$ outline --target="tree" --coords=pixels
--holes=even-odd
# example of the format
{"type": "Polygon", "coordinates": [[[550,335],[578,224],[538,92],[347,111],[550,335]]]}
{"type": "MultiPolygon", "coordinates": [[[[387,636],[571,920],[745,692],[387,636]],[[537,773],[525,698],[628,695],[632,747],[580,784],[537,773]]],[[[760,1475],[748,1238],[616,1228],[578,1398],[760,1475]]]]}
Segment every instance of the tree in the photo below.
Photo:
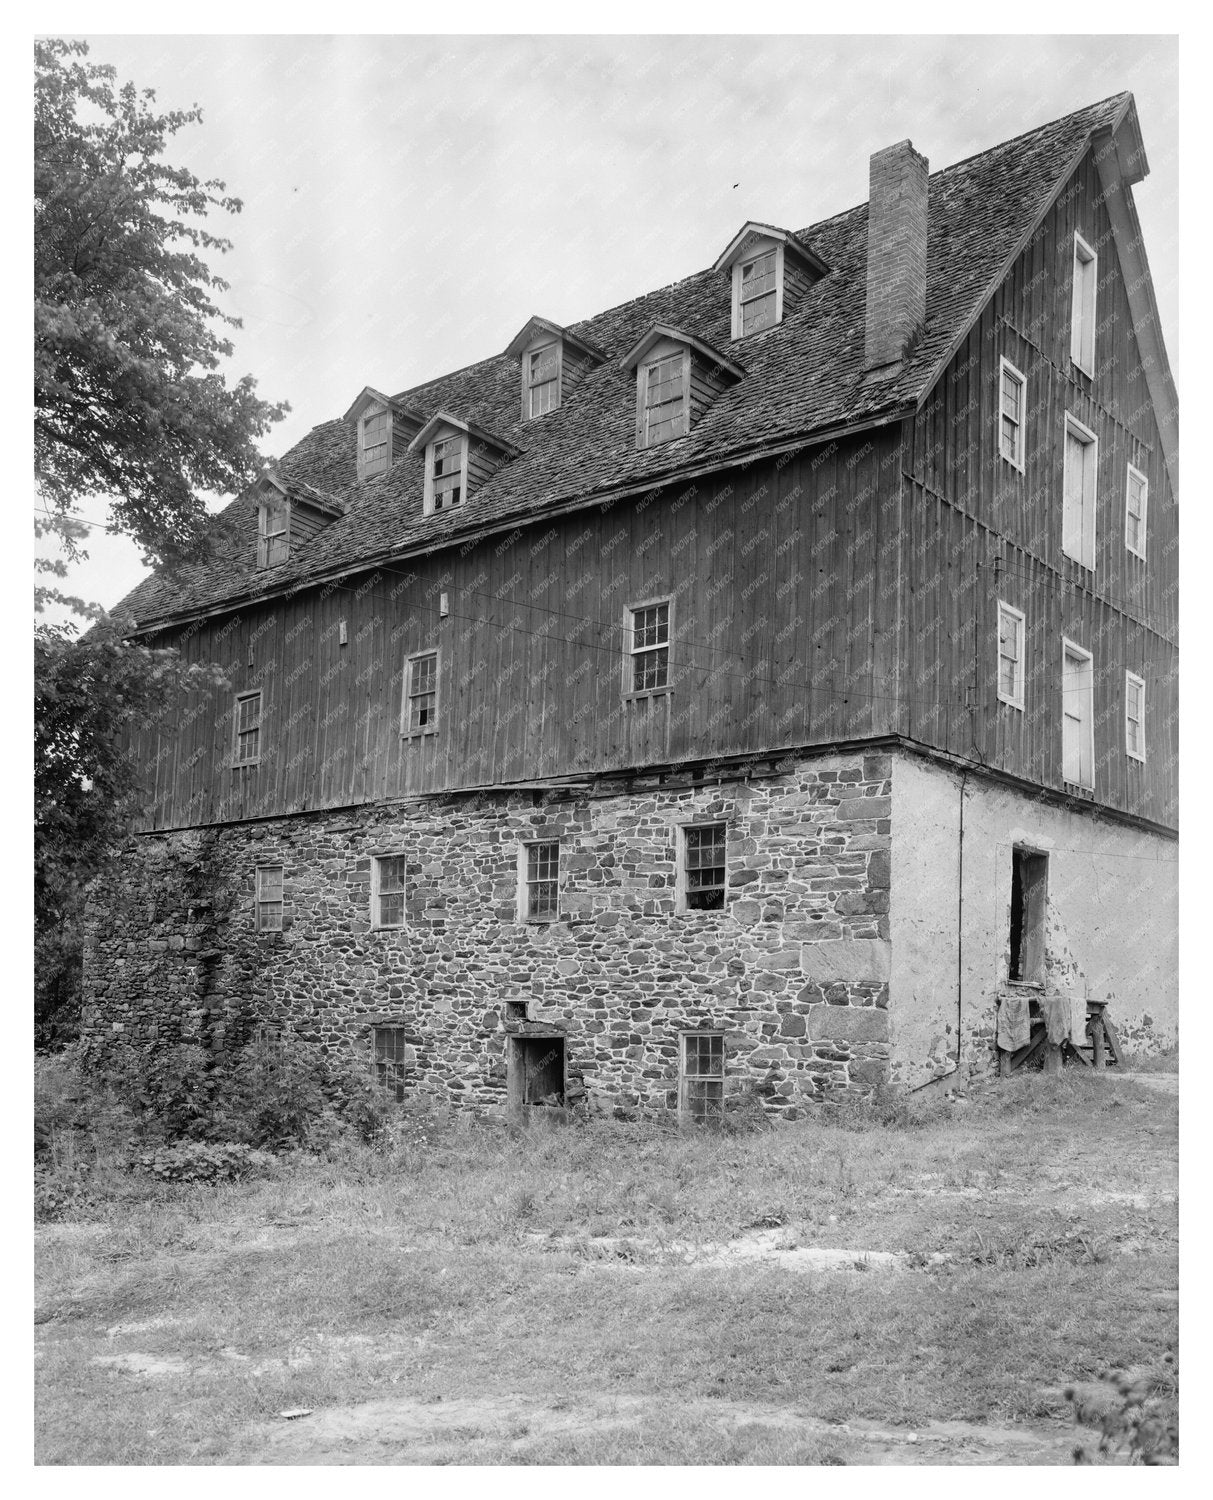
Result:
{"type": "Polygon", "coordinates": [[[87,45],[53,40],[36,44],[35,132],[35,461],[38,492],[71,556],[79,543],[57,523],[84,494],[104,494],[111,503],[111,526],[131,534],[151,560],[173,564],[200,552],[207,514],[199,491],[230,492],[241,489],[262,466],[255,442],[288,408],[259,400],[250,375],[229,386],[216,369],[233,348],[217,329],[240,327],[211,298],[228,288],[198,252],[225,253],[231,242],[206,232],[200,221],[211,211],[238,213],[242,204],[217,180],[204,181],[160,159],[171,135],[203,118],[199,109],[156,114],[153,91],[113,86],[114,68],[80,61],[87,45]]]}
{"type": "MultiPolygon", "coordinates": [[[[35,45],[35,474],[42,510],[35,531],[56,536],[68,558],[82,558],[85,529],[71,511],[85,495],[108,497],[111,529],[126,532],[143,547],[146,561],[172,567],[204,553],[208,532],[204,493],[243,489],[263,465],[255,443],[289,408],[262,402],[249,375],[229,386],[217,368],[233,349],[221,330],[241,326],[217,307],[212,297],[228,288],[203,258],[226,252],[231,243],[206,231],[201,222],[212,212],[237,213],[241,206],[220,181],[205,181],[161,159],[171,136],[202,118],[200,109],[157,114],[152,91],[114,85],[115,69],[83,61],[86,44],[53,40],[35,45]]],[[[38,626],[35,647],[35,906],[39,1011],[69,1006],[78,987],[80,898],[84,884],[116,846],[129,823],[135,782],[123,748],[127,729],[164,711],[182,688],[214,673],[183,668],[175,652],[149,650],[123,640],[122,623],[45,585],[35,590],[38,610],[52,598],[100,621],[80,640],[72,626],[38,626]]],[[[64,575],[62,559],[39,559],[40,573],[64,575]]]]}

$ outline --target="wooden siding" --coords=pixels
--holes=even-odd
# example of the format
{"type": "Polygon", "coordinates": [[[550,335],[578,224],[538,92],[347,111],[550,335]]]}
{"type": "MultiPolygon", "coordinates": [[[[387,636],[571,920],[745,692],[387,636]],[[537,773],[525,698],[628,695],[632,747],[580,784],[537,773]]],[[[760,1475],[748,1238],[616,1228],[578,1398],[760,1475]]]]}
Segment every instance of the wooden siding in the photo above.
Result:
{"type": "Polygon", "coordinates": [[[797,260],[794,256],[785,252],[784,263],[783,309],[785,317],[794,310],[817,278],[810,275],[797,260]]]}
{"type": "Polygon", "coordinates": [[[141,744],[152,781],[145,827],[170,827],[292,812],[441,790],[760,751],[896,732],[900,727],[897,651],[898,433],[889,430],[527,527],[468,550],[437,554],[155,637],[158,645],[178,644],[189,661],[217,661],[229,671],[230,691],[192,695],[169,728],[141,744]],[[639,706],[623,701],[624,618],[629,603],[673,596],[670,693],[639,706]],[[410,740],[400,737],[404,660],[427,648],[441,651],[439,734],[410,740]],[[263,691],[261,764],[232,769],[232,707],[235,692],[257,687],[263,691]]]}
{"type": "Polygon", "coordinates": [[[706,409],[733,378],[703,359],[698,353],[692,351],[690,359],[690,408],[692,426],[698,421],[706,409]]]}
{"type": "Polygon", "coordinates": [[[1061,636],[1093,652],[1095,668],[1096,801],[1173,826],[1177,817],[1177,732],[1176,665],[1178,516],[1093,158],[1086,157],[958,352],[915,421],[905,423],[904,644],[913,737],[1061,790],[1061,636]],[[1065,416],[1070,413],[1098,436],[1094,571],[1061,552],[1065,416]],[[1072,264],[1075,231],[1099,253],[1095,373],[1087,378],[1070,361],[1072,264]],[[996,701],[998,597],[1023,610],[1027,618],[1026,705],[1023,713],[996,701]],[[1027,377],[1024,473],[1000,457],[998,444],[1000,356],[1004,356],[1027,377]],[[1124,753],[1124,670],[1138,672],[1147,681],[1147,759],[1144,767],[1124,753]],[[1149,478],[1147,558],[1143,561],[1125,548],[1126,479],[1130,462],[1149,478]]]}

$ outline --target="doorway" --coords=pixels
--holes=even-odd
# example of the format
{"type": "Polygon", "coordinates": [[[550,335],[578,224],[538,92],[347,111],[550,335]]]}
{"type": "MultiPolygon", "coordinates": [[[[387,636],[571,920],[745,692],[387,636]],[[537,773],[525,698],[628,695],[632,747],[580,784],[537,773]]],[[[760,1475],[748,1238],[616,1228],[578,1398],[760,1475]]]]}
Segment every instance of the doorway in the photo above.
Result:
{"type": "Polygon", "coordinates": [[[564,1107],[566,1094],[566,1039],[561,1033],[514,1035],[509,1038],[507,1086],[509,1107],[512,1113],[522,1113],[532,1107],[564,1107]]]}

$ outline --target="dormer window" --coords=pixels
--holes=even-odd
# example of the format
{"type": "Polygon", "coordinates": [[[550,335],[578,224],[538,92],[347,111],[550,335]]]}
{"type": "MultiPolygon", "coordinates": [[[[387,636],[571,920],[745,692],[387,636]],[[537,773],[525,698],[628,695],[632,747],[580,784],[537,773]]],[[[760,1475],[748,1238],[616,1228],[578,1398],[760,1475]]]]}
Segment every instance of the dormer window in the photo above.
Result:
{"type": "Polygon", "coordinates": [[[527,418],[535,418],[560,406],[560,384],[561,362],[559,345],[552,343],[531,351],[526,355],[527,377],[527,418]]]}
{"type": "Polygon", "coordinates": [[[712,401],[728,386],[743,376],[744,371],[724,354],[691,335],[664,325],[654,325],[622,362],[624,370],[636,370],[636,445],[639,450],[686,436],[712,401]]]}
{"type": "Polygon", "coordinates": [[[768,329],[782,322],[786,312],[794,308],[815,281],[827,273],[828,268],[807,244],[778,227],[750,222],[745,225],[717,260],[714,270],[730,270],[732,296],[731,338],[737,340],[768,329]]]}
{"type": "Polygon", "coordinates": [[[451,508],[460,504],[464,496],[467,438],[462,434],[454,434],[431,442],[427,450],[427,510],[434,511],[451,508]]]}
{"type": "Polygon", "coordinates": [[[367,411],[359,421],[359,477],[368,478],[386,472],[390,466],[389,413],[385,408],[367,411]]]}
{"type": "Polygon", "coordinates": [[[738,298],[742,338],[748,334],[773,325],[778,321],[777,306],[778,301],[776,264],[777,252],[773,247],[750,261],[742,263],[739,267],[738,298]]]}
{"type": "Polygon", "coordinates": [[[424,456],[423,514],[428,515],[460,507],[485,484],[506,460],[515,456],[518,450],[476,425],[444,412],[438,412],[418,432],[410,445],[410,451],[422,452],[424,456]]]}
{"type": "Polygon", "coordinates": [[[258,507],[258,568],[273,567],[287,560],[289,556],[290,514],[290,503],[286,500],[277,503],[269,502],[258,507]]]}
{"type": "Polygon", "coordinates": [[[561,407],[587,371],[604,362],[605,357],[600,350],[560,326],[538,317],[532,317],[507,347],[505,354],[520,359],[522,384],[521,414],[524,421],[533,420],[561,407]]]}
{"type": "Polygon", "coordinates": [[[345,420],[356,423],[357,437],[357,474],[359,480],[371,479],[388,472],[407,450],[412,439],[423,425],[423,418],[377,390],[366,387],[345,414],[345,420]]]}

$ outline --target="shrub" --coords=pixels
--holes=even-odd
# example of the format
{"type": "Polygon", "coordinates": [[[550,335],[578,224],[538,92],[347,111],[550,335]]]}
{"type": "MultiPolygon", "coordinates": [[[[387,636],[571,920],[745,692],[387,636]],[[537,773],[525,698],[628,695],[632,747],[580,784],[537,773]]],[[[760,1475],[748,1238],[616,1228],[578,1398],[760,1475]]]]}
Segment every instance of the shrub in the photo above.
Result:
{"type": "Polygon", "coordinates": [[[1077,1423],[1098,1429],[1101,1435],[1094,1451],[1086,1444],[1077,1445],[1073,1455],[1075,1464],[1122,1464],[1152,1466],[1169,1466],[1178,1464],[1178,1369],[1174,1354],[1168,1351],[1159,1370],[1135,1374],[1122,1370],[1105,1370],[1099,1376],[1105,1399],[1084,1398],[1073,1386],[1064,1391],[1077,1423]]]}
{"type": "Polygon", "coordinates": [[[187,1142],[175,1146],[161,1147],[152,1152],[133,1156],[130,1163],[132,1170],[145,1172],[164,1181],[191,1182],[230,1181],[267,1173],[274,1160],[270,1155],[242,1143],[219,1143],[187,1142]]]}

